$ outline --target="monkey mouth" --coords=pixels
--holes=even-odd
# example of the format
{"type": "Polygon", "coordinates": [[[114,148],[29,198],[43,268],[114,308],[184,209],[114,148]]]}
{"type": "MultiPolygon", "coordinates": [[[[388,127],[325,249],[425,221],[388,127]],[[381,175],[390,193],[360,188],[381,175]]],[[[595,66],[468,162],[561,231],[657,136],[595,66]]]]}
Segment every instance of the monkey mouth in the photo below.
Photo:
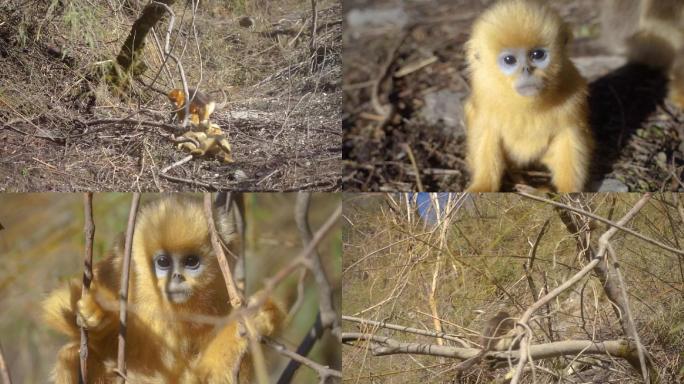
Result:
{"type": "Polygon", "coordinates": [[[167,290],[166,293],[168,300],[174,303],[180,304],[186,302],[190,297],[190,292],[186,290],[167,290]]]}
{"type": "Polygon", "coordinates": [[[516,90],[519,95],[527,97],[537,96],[540,92],[541,91],[541,87],[537,85],[531,84],[527,85],[524,85],[515,87],[516,90]]]}

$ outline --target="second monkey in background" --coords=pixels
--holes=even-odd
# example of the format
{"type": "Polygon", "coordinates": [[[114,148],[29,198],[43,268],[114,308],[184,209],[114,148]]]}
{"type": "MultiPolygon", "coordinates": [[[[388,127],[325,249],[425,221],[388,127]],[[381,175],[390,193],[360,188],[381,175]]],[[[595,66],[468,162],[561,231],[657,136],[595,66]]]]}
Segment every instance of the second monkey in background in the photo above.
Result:
{"type": "Polygon", "coordinates": [[[573,192],[582,191],[587,180],[593,145],[593,141],[588,122],[587,84],[568,57],[567,46],[571,39],[571,32],[557,13],[539,1],[527,0],[503,0],[487,10],[475,23],[466,48],[471,78],[471,95],[465,106],[467,133],[467,159],[471,174],[471,182],[468,190],[475,192],[494,192],[500,190],[502,177],[510,165],[522,167],[538,162],[548,167],[552,175],[552,184],[560,192],[573,192]]]}

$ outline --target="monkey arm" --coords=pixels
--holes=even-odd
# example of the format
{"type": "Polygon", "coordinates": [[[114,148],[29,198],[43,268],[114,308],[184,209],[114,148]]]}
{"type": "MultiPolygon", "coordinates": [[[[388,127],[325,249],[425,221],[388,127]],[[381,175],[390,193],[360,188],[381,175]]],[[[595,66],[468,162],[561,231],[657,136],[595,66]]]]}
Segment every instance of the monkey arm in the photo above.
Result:
{"type": "MultiPolygon", "coordinates": [[[[248,383],[251,377],[251,360],[244,357],[248,355],[249,337],[238,321],[232,321],[222,328],[205,349],[201,356],[192,369],[192,374],[186,372],[183,383],[196,383],[192,380],[200,380],[197,382],[212,384],[229,384],[248,383]]],[[[258,337],[265,336],[271,336],[278,331],[284,318],[284,311],[273,301],[268,299],[254,315],[249,317],[250,323],[256,332],[258,337]]]]}

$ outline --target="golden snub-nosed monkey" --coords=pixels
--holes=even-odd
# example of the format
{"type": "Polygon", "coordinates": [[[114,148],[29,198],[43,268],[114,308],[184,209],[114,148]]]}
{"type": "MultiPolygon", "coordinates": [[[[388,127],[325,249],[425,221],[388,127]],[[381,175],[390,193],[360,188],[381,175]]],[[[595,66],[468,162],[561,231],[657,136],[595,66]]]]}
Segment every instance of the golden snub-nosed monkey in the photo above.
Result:
{"type": "Polygon", "coordinates": [[[507,165],[525,166],[539,161],[551,170],[553,186],[560,192],[582,191],[587,179],[593,141],[588,122],[587,89],[586,83],[568,57],[567,47],[572,35],[559,15],[542,2],[527,0],[505,0],[497,3],[482,14],[474,24],[471,37],[466,46],[471,82],[471,94],[465,106],[467,132],[467,159],[471,175],[470,192],[498,192],[507,165]]]}

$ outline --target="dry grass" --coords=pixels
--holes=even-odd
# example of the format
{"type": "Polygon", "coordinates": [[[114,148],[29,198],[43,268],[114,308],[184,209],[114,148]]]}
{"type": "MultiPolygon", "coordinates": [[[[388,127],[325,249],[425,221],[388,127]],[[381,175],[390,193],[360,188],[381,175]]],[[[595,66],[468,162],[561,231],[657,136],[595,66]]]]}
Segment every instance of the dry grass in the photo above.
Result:
{"type": "MultiPolygon", "coordinates": [[[[428,226],[412,208],[407,211],[403,201],[395,207],[384,195],[346,194],[345,209],[343,284],[343,314],[423,329],[434,330],[429,298],[434,270],[439,266],[435,301],[438,315],[446,333],[475,341],[483,323],[499,309],[506,309],[517,317],[533,301],[522,266],[527,260],[531,245],[545,220],[550,219],[549,229],[540,242],[532,275],[539,290],[552,290],[580,269],[583,264],[577,255],[576,243],[551,207],[508,194],[481,195],[460,209],[445,230],[428,226]]],[[[681,382],[684,365],[681,359],[684,342],[684,274],[682,259],[623,233],[617,233],[614,243],[630,296],[630,303],[642,342],[654,358],[663,382],[681,382]]],[[[563,294],[550,306],[555,340],[580,339],[610,340],[623,337],[620,326],[597,278],[593,274],[563,294]]],[[[449,383],[456,374],[451,368],[459,361],[419,355],[395,355],[374,357],[369,350],[343,346],[343,367],[347,379],[362,383],[449,383]]],[[[684,224],[671,194],[654,197],[631,223],[630,227],[654,239],[680,247],[684,238],[684,224]]],[[[602,365],[583,372],[583,377],[565,375],[566,382],[602,383],[609,382],[640,383],[642,379],[627,363],[599,356],[602,365]]],[[[621,217],[639,199],[638,195],[624,194],[610,195],[587,195],[599,215],[608,216],[611,199],[617,199],[613,219],[621,217]]],[[[360,329],[408,342],[437,343],[434,338],[382,329],[367,329],[351,322],[343,322],[345,331],[357,333],[360,329]]],[[[490,372],[476,368],[464,377],[464,383],[487,383],[505,370],[490,372]]],[[[571,360],[570,356],[535,363],[558,374],[563,374],[571,360]]],[[[538,322],[533,322],[534,344],[547,342],[538,322]]],[[[537,383],[551,383],[559,380],[537,369],[537,383]]],[[[600,224],[593,232],[594,242],[606,229],[600,224]]],[[[445,340],[446,345],[458,345],[445,340]]]]}
{"type": "Polygon", "coordinates": [[[311,12],[309,1],[205,1],[195,14],[180,1],[173,8],[177,17],[171,39],[173,53],[181,59],[189,84],[211,93],[219,103],[228,103],[212,117],[225,131],[233,147],[235,163],[224,165],[213,159],[197,159],[168,171],[171,176],[186,179],[183,183],[163,178],[159,171],[187,155],[174,147],[165,131],[148,123],[168,122],[171,107],[165,97],[143,84],[165,91],[180,86],[180,75],[169,60],[165,69],[154,38],[162,44],[169,20],[164,18],[146,44],[143,73],[124,95],[114,96],[104,84],[106,70],[125,39],[140,10],[83,0],[67,2],[28,2],[6,0],[0,3],[0,63],[0,122],[0,191],[144,190],[149,191],[234,189],[251,190],[335,190],[339,188],[341,77],[341,6],[333,0],[319,1],[317,52],[309,49],[311,12]],[[138,123],[91,124],[98,119],[118,119],[130,116],[138,123]],[[257,20],[253,29],[241,28],[236,22],[245,14],[257,20]]]}

